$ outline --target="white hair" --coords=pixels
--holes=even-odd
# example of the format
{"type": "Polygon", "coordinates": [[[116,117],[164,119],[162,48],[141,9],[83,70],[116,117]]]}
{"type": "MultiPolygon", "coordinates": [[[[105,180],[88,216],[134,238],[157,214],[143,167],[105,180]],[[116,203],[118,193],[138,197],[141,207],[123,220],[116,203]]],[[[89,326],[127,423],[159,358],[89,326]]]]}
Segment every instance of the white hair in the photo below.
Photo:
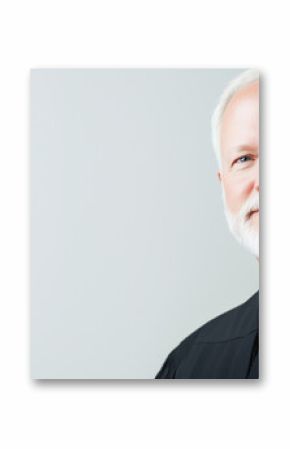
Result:
{"type": "Polygon", "coordinates": [[[223,115],[227,105],[236,92],[240,91],[245,87],[259,80],[259,71],[255,69],[251,69],[245,71],[236,78],[230,82],[230,83],[223,92],[216,107],[212,117],[212,136],[213,144],[217,159],[219,167],[221,167],[220,136],[220,127],[223,115]]]}

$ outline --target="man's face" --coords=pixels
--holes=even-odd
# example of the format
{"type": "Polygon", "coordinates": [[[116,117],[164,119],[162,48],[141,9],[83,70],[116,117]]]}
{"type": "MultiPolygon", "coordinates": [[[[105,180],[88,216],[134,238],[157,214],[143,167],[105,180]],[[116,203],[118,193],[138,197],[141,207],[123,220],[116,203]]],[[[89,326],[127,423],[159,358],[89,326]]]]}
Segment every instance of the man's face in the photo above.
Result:
{"type": "Polygon", "coordinates": [[[259,83],[257,81],[237,92],[232,98],[226,107],[222,120],[220,129],[221,149],[221,169],[218,174],[222,185],[227,218],[229,222],[230,228],[239,241],[247,247],[258,257],[259,209],[259,83]]]}

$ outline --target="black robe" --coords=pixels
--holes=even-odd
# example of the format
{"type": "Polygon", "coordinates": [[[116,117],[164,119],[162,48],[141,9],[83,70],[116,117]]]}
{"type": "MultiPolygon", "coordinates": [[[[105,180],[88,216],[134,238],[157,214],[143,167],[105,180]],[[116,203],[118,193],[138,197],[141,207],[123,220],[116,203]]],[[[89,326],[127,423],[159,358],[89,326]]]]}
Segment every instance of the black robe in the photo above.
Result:
{"type": "Polygon", "coordinates": [[[170,353],[156,377],[158,379],[259,379],[259,292],[256,292],[251,298],[241,305],[228,311],[208,322],[190,335],[185,339],[170,353]]]}

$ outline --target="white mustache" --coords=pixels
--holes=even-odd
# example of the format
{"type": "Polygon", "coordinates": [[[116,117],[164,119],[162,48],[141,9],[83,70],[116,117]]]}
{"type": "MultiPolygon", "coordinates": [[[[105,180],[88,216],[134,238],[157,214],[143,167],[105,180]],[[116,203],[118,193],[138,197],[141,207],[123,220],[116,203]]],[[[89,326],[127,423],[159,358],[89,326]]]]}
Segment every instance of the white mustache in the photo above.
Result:
{"type": "Polygon", "coordinates": [[[254,196],[248,199],[242,207],[239,213],[240,218],[245,222],[249,219],[252,212],[258,210],[259,208],[259,193],[258,193],[254,196]]]}

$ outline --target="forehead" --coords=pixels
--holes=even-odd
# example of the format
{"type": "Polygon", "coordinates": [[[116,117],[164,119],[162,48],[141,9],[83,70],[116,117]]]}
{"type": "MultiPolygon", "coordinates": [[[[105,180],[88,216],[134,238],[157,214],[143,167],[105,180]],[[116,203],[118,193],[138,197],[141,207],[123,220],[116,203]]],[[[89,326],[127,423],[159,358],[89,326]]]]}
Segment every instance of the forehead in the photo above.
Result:
{"type": "Polygon", "coordinates": [[[220,132],[222,157],[227,155],[231,148],[239,146],[258,146],[259,140],[259,82],[257,81],[236,92],[227,105],[224,112],[221,122],[220,132]]]}

